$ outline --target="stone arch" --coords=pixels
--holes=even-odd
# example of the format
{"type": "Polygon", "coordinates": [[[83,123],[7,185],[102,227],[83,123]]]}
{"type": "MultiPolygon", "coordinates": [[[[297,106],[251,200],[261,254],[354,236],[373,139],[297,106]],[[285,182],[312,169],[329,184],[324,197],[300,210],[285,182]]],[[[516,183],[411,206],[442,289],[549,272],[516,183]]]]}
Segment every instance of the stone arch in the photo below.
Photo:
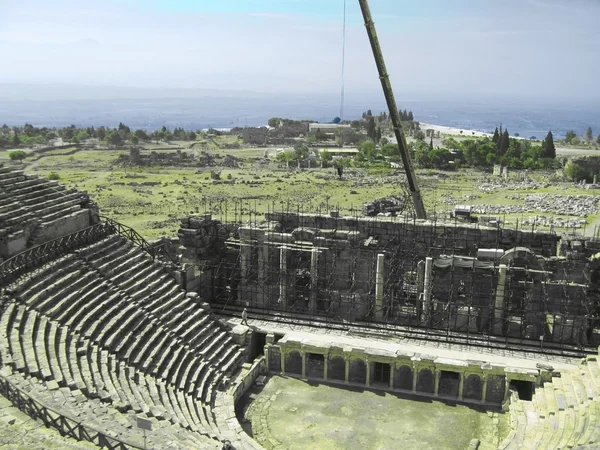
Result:
{"type": "Polygon", "coordinates": [[[533,252],[529,248],[525,247],[515,247],[506,251],[500,259],[500,264],[504,264],[510,267],[516,260],[525,261],[528,268],[537,269],[542,269],[541,265],[539,261],[533,252]]]}
{"type": "Polygon", "coordinates": [[[478,400],[478,401],[482,399],[482,394],[483,384],[482,380],[480,376],[476,374],[470,374],[465,378],[463,386],[463,398],[468,399],[474,400],[478,400]]]}
{"type": "Polygon", "coordinates": [[[290,351],[286,356],[286,363],[285,372],[292,374],[302,375],[302,358],[301,354],[297,351],[290,351]]]}
{"type": "Polygon", "coordinates": [[[365,362],[361,359],[356,358],[352,361],[350,365],[349,381],[355,383],[366,384],[367,366],[365,362]]]}
{"type": "Polygon", "coordinates": [[[433,372],[429,368],[425,368],[420,370],[418,374],[417,383],[417,391],[432,394],[434,393],[435,389],[433,372]]]}
{"type": "Polygon", "coordinates": [[[328,359],[328,373],[327,377],[328,379],[345,381],[345,367],[346,363],[344,358],[340,356],[335,356],[328,359]]]}
{"type": "Polygon", "coordinates": [[[394,388],[398,389],[411,390],[412,392],[413,386],[413,372],[412,367],[407,365],[403,365],[395,370],[394,375],[394,388]]]}

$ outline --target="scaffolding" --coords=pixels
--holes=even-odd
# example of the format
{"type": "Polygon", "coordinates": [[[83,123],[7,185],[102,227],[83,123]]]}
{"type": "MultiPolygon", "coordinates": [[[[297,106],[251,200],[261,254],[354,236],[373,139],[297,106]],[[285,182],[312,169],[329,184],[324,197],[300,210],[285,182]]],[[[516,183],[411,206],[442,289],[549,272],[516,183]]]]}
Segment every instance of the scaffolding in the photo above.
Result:
{"type": "Polygon", "coordinates": [[[512,343],[531,347],[581,350],[597,345],[600,331],[599,306],[600,263],[558,255],[561,237],[552,232],[542,232],[530,226],[525,229],[506,229],[456,221],[419,221],[410,213],[392,217],[362,217],[358,208],[344,211],[334,207],[318,208],[273,204],[262,214],[249,204],[221,202],[207,207],[202,235],[211,237],[210,245],[202,251],[193,248],[186,261],[197,264],[201,274],[203,294],[219,313],[234,313],[245,307],[253,314],[290,322],[302,320],[310,323],[341,326],[348,324],[392,329],[434,340],[452,340],[500,346],[512,343]]]}

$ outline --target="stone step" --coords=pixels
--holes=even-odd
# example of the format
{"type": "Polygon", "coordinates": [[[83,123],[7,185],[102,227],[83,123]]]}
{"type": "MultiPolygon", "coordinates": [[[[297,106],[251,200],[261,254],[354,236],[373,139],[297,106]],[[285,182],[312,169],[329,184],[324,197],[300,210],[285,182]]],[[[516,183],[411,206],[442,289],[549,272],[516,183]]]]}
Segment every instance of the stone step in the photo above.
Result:
{"type": "Polygon", "coordinates": [[[185,341],[190,343],[201,333],[203,329],[207,327],[211,320],[210,316],[204,314],[204,310],[200,310],[199,314],[187,329],[181,331],[178,335],[181,339],[185,341]]]}
{"type": "Polygon", "coordinates": [[[163,345],[169,345],[173,343],[173,336],[161,326],[159,321],[155,319],[147,319],[147,325],[142,331],[137,333],[138,337],[137,342],[132,346],[129,358],[135,366],[141,365],[144,368],[149,368],[154,357],[163,345]]]}
{"type": "Polygon", "coordinates": [[[61,327],[64,331],[66,340],[65,343],[67,363],[72,376],[75,383],[75,387],[80,390],[83,390],[87,388],[87,384],[84,380],[83,374],[80,365],[79,356],[77,350],[77,338],[70,333],[67,327],[61,327]]]}
{"type": "Polygon", "coordinates": [[[14,301],[10,301],[1,313],[0,320],[0,357],[3,364],[12,365],[12,356],[9,339],[12,323],[18,309],[16,304],[14,301]]]}
{"type": "Polygon", "coordinates": [[[173,364],[169,364],[166,371],[166,375],[163,379],[171,384],[175,386],[178,385],[176,381],[178,372],[180,371],[185,361],[190,355],[190,353],[186,347],[181,346],[181,351],[178,352],[173,364]]]}
{"type": "Polygon", "coordinates": [[[124,394],[127,399],[129,403],[129,407],[137,414],[143,411],[142,410],[131,388],[129,379],[125,376],[125,365],[122,361],[118,361],[113,355],[111,355],[114,366],[114,369],[110,372],[117,375],[115,376],[118,380],[118,384],[120,387],[120,391],[124,394]]]}
{"type": "MultiPolygon", "coordinates": [[[[60,313],[65,312],[81,298],[86,294],[88,290],[93,288],[93,284],[99,282],[92,274],[83,270],[77,270],[73,276],[63,278],[63,288],[43,297],[39,299],[35,305],[31,304],[35,309],[51,317],[60,317],[60,313]]],[[[54,286],[58,289],[56,283],[54,286]]]]}
{"type": "Polygon", "coordinates": [[[55,352],[58,357],[58,361],[64,381],[65,385],[72,389],[77,389],[78,387],[72,374],[67,349],[67,328],[56,325],[56,331],[55,352]]]}
{"type": "Polygon", "coordinates": [[[119,285],[122,280],[126,280],[128,275],[136,276],[136,273],[131,273],[130,269],[137,266],[137,265],[141,260],[144,264],[143,256],[134,252],[132,246],[124,245],[120,247],[118,252],[116,251],[111,255],[111,259],[101,264],[96,264],[96,269],[100,272],[114,284],[119,285]]]}
{"type": "Polygon", "coordinates": [[[58,354],[56,350],[56,345],[58,342],[57,330],[59,326],[53,321],[48,319],[46,327],[46,332],[44,336],[44,341],[50,365],[50,369],[54,380],[62,386],[66,385],[64,375],[61,368],[58,354]]]}
{"type": "Polygon", "coordinates": [[[153,296],[147,304],[146,306],[147,310],[159,317],[163,316],[167,317],[171,314],[176,314],[177,308],[182,304],[186,304],[186,298],[184,293],[175,284],[171,285],[167,285],[167,289],[162,296],[153,296]]]}
{"type": "Polygon", "coordinates": [[[103,274],[110,273],[113,267],[123,261],[128,260],[132,244],[125,240],[122,240],[106,251],[98,253],[87,259],[88,264],[92,265],[97,271],[103,274]]]}
{"type": "Polygon", "coordinates": [[[99,258],[103,255],[108,254],[115,248],[123,246],[125,241],[124,238],[117,234],[113,234],[85,247],[74,251],[75,256],[80,259],[87,262],[90,260],[95,260],[99,258]]]}
{"type": "Polygon", "coordinates": [[[46,333],[46,329],[48,322],[48,318],[40,315],[35,312],[35,320],[32,335],[33,335],[36,360],[38,366],[40,370],[41,380],[48,381],[54,378],[51,370],[51,366],[48,353],[47,354],[45,339],[46,333]]]}
{"type": "Polygon", "coordinates": [[[64,274],[69,271],[69,266],[73,265],[77,266],[78,262],[71,254],[58,258],[38,269],[34,273],[24,276],[17,282],[12,290],[20,297],[26,299],[31,297],[41,290],[45,289],[50,286],[64,274]]]}
{"type": "Polygon", "coordinates": [[[24,305],[19,305],[16,311],[12,326],[9,331],[9,342],[12,359],[15,369],[19,371],[24,371],[27,366],[25,356],[20,341],[20,336],[21,332],[20,330],[23,320],[23,316],[26,309],[24,305]]]}

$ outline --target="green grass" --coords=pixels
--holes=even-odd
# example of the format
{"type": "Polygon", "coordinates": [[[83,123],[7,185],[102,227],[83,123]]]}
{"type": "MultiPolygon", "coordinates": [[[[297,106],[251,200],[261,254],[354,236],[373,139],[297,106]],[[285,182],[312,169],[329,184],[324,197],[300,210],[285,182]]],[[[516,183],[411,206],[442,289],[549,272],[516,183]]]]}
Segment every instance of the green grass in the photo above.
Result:
{"type": "Polygon", "coordinates": [[[506,433],[506,416],[502,414],[497,415],[502,426],[494,426],[492,415],[481,410],[459,404],[449,404],[420,397],[401,397],[390,393],[369,391],[352,388],[348,389],[283,377],[275,376],[270,379],[262,391],[253,389],[240,400],[239,410],[245,410],[244,417],[250,423],[242,421],[246,430],[266,449],[272,448],[329,450],[340,449],[380,449],[399,448],[408,450],[415,449],[467,449],[472,438],[480,439],[480,450],[495,449],[494,434],[499,442],[506,436],[497,433],[506,433]]]}
{"type": "MultiPolygon", "coordinates": [[[[187,167],[123,167],[119,161],[120,155],[128,154],[126,150],[83,150],[72,155],[63,155],[54,151],[38,161],[32,162],[25,161],[27,172],[45,177],[52,172],[60,174],[60,182],[74,188],[88,191],[92,198],[99,206],[102,214],[111,217],[135,228],[148,239],[174,235],[178,229],[178,217],[209,211],[217,218],[243,221],[248,220],[250,214],[262,214],[271,209],[312,210],[319,208],[324,211],[339,207],[346,213],[360,209],[363,203],[377,198],[402,194],[397,177],[389,177],[390,169],[379,167],[364,169],[347,169],[343,180],[338,179],[334,169],[288,170],[273,163],[265,167],[258,164],[266,149],[261,148],[242,148],[227,150],[209,150],[221,156],[230,154],[244,161],[238,169],[219,168],[221,181],[216,182],[210,178],[211,168],[187,167]],[[143,182],[157,185],[144,186],[143,182]]],[[[440,172],[444,177],[439,179],[428,175],[426,170],[417,172],[426,208],[444,213],[452,211],[452,206],[445,204],[443,196],[451,194],[457,203],[519,204],[519,200],[505,199],[506,194],[526,194],[527,190],[504,192],[482,193],[476,188],[489,176],[478,171],[440,172]],[[474,200],[467,200],[466,195],[475,194],[481,196],[474,200]]],[[[566,183],[532,191],[536,193],[556,193],[561,195],[586,194],[590,192],[566,183]]],[[[505,217],[514,223],[524,215],[518,215],[505,217]]]]}

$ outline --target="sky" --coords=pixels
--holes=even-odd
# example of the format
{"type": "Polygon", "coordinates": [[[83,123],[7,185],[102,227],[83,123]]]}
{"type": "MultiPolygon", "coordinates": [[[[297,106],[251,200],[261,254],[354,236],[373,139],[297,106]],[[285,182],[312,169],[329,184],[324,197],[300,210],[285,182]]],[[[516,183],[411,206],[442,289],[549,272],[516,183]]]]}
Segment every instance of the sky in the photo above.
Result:
{"type": "MultiPolygon", "coordinates": [[[[302,94],[340,93],[342,82],[342,62],[343,0],[52,0],[0,0],[0,83],[55,84],[152,88],[190,88],[302,94]]],[[[600,59],[598,55],[600,40],[600,0],[369,0],[394,90],[416,98],[423,95],[444,96],[556,97],[578,99],[600,98],[600,59]]],[[[379,80],[357,0],[347,0],[346,51],[344,83],[347,96],[380,91],[379,80]]]]}

